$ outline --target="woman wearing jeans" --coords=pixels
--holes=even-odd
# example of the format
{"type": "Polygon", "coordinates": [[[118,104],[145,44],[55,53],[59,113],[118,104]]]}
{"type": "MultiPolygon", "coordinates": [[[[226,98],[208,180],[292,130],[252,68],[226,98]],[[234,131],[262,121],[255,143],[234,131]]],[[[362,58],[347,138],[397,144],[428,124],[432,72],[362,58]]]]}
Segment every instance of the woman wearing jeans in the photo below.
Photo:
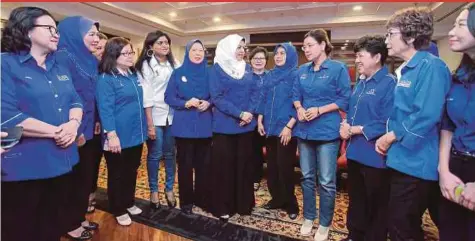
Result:
{"type": "Polygon", "coordinates": [[[293,134],[298,138],[298,147],[300,154],[300,163],[303,176],[302,181],[304,217],[305,219],[300,230],[302,237],[311,235],[313,223],[316,218],[316,195],[315,191],[316,179],[318,174],[320,200],[319,215],[319,227],[315,235],[315,240],[327,240],[334,212],[334,205],[336,194],[336,181],[337,155],[340,147],[339,130],[341,119],[338,110],[346,110],[350,94],[350,78],[345,64],[327,58],[332,48],[325,30],[321,29],[309,31],[305,36],[302,49],[310,62],[301,66],[299,70],[299,76],[294,85],[293,92],[293,99],[299,121],[293,134]]]}
{"type": "Polygon", "coordinates": [[[149,140],[147,142],[148,153],[147,162],[148,179],[151,192],[150,202],[153,207],[159,208],[158,187],[158,183],[159,161],[163,158],[165,162],[166,174],[166,183],[165,188],[167,204],[171,207],[176,207],[176,200],[174,196],[173,187],[175,179],[175,141],[171,134],[171,127],[173,119],[173,110],[169,105],[165,103],[164,96],[172,71],[177,67],[177,65],[170,48],[171,40],[167,34],[160,31],[156,31],[148,34],[144,42],[140,56],[135,67],[139,73],[139,77],[143,85],[144,95],[144,106],[146,113],[149,140]]]}

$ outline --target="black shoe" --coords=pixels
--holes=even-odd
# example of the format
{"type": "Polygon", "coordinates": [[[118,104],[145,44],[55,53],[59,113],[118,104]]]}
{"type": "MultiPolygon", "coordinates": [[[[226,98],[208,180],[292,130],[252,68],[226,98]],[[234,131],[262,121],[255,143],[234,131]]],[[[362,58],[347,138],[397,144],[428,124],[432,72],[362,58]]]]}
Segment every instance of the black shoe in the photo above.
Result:
{"type": "Polygon", "coordinates": [[[298,216],[298,214],[296,213],[291,213],[290,212],[289,217],[291,220],[295,220],[298,216]]]}
{"type": "Polygon", "coordinates": [[[167,205],[172,208],[175,208],[177,204],[176,199],[175,197],[170,195],[170,194],[167,193],[169,192],[165,192],[166,202],[167,200],[167,205]]]}
{"type": "Polygon", "coordinates": [[[184,213],[184,214],[189,215],[193,214],[192,207],[185,207],[180,210],[184,213]]]}
{"type": "Polygon", "coordinates": [[[221,221],[227,223],[230,217],[229,215],[222,215],[224,216],[220,216],[219,219],[221,221]]]}
{"type": "Polygon", "coordinates": [[[85,230],[80,234],[82,235],[78,237],[74,237],[69,234],[66,234],[66,237],[71,240],[88,240],[92,238],[92,233],[90,231],[86,230],[85,230]]]}
{"type": "Polygon", "coordinates": [[[87,230],[97,230],[99,228],[99,224],[98,223],[89,221],[89,225],[83,226],[81,226],[87,230]]]}

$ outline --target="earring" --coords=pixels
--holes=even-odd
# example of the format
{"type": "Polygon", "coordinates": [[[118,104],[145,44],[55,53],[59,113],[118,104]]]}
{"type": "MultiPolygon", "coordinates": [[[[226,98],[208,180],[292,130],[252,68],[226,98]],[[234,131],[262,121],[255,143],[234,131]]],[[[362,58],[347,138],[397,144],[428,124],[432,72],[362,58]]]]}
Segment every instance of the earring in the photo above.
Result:
{"type": "Polygon", "coordinates": [[[152,49],[149,49],[148,51],[147,49],[146,55],[151,58],[152,56],[153,58],[154,52],[152,49]]]}

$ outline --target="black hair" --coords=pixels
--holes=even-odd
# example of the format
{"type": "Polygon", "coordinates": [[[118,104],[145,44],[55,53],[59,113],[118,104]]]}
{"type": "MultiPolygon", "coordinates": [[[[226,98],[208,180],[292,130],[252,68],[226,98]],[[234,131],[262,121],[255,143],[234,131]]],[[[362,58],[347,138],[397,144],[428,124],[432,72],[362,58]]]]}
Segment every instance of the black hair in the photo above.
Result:
{"type": "Polygon", "coordinates": [[[381,54],[381,65],[384,65],[388,55],[388,50],[385,43],[385,37],[379,35],[373,36],[366,35],[357,40],[354,46],[354,52],[356,53],[360,51],[365,50],[370,53],[373,58],[376,54],[381,54]]]}
{"type": "Polygon", "coordinates": [[[142,75],[142,70],[145,59],[147,63],[150,67],[150,62],[151,56],[148,56],[147,53],[151,48],[150,46],[154,46],[153,45],[160,37],[165,36],[169,43],[170,47],[169,52],[166,57],[168,61],[174,70],[176,64],[175,61],[171,48],[171,44],[172,44],[170,37],[165,33],[161,31],[158,30],[153,32],[148,33],[145,40],[144,41],[141,52],[139,56],[135,65],[135,69],[142,75]]]}
{"type": "Polygon", "coordinates": [[[47,11],[41,8],[35,7],[18,7],[13,10],[10,14],[7,24],[2,33],[1,42],[1,52],[8,52],[17,53],[21,51],[30,51],[32,43],[28,36],[30,31],[34,28],[36,24],[36,20],[40,17],[45,16],[49,16],[56,22],[53,16],[47,11]]]}
{"type": "MultiPolygon", "coordinates": [[[[129,44],[133,50],[133,48],[132,44],[126,39],[122,37],[116,37],[109,39],[107,43],[104,48],[104,52],[101,60],[99,64],[99,73],[105,73],[109,74],[116,73],[117,59],[120,57],[122,49],[129,44]]],[[[135,68],[131,67],[131,71],[135,72],[135,68]]]]}
{"type": "Polygon", "coordinates": [[[266,59],[267,62],[268,60],[268,52],[264,47],[258,46],[256,47],[250,52],[249,57],[250,61],[257,53],[263,53],[266,59]]]}
{"type": "Polygon", "coordinates": [[[321,44],[323,42],[325,42],[325,52],[327,56],[330,54],[333,48],[333,47],[330,42],[327,32],[323,29],[319,28],[320,29],[315,29],[310,31],[305,34],[304,39],[308,37],[310,37],[312,38],[318,42],[318,44],[321,44]]]}

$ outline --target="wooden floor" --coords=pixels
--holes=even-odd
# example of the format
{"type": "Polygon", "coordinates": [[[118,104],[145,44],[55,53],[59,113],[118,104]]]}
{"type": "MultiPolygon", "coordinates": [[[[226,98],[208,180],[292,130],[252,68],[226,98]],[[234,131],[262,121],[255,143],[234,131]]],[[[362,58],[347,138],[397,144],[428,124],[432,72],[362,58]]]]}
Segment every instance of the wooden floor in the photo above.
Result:
{"type": "MultiPolygon", "coordinates": [[[[95,232],[91,241],[160,241],[188,241],[188,239],[169,233],[141,224],[134,222],[130,226],[126,227],[118,225],[115,219],[111,214],[104,212],[100,210],[96,210],[93,214],[87,216],[88,220],[96,222],[100,225],[99,231],[95,232]]],[[[62,238],[61,241],[67,241],[70,239],[62,238]]]]}

